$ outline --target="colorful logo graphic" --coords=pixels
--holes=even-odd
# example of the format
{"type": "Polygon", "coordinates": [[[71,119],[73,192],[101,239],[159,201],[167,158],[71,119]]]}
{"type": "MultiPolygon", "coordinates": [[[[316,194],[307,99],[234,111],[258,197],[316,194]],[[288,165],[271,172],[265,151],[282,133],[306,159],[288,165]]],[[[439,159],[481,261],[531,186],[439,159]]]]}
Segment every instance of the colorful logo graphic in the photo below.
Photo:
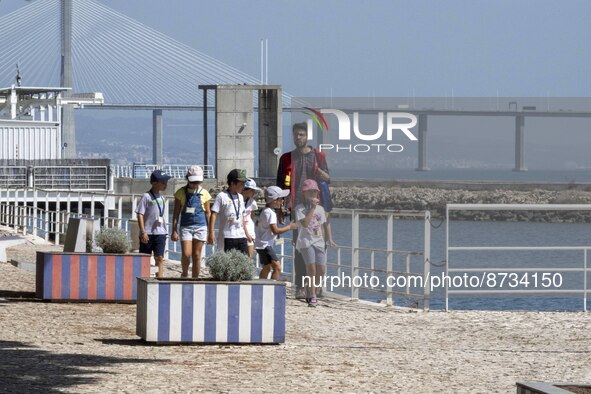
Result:
{"type": "Polygon", "coordinates": [[[304,111],[304,113],[308,115],[313,120],[317,123],[320,129],[324,131],[325,127],[326,128],[325,132],[329,130],[328,124],[326,121],[325,117],[318,111],[314,109],[307,107],[303,107],[307,110],[311,112],[308,112],[304,111]]]}

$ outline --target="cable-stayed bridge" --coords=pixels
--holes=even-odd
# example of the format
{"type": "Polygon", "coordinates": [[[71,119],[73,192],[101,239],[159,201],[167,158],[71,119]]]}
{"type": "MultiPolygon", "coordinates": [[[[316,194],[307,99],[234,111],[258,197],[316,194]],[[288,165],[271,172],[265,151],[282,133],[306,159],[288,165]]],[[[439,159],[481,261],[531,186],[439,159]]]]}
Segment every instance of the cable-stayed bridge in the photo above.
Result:
{"type": "MultiPolygon", "coordinates": [[[[197,85],[226,84],[260,84],[261,80],[165,35],[94,0],[71,0],[71,52],[73,92],[103,92],[106,105],[169,107],[195,107],[203,105],[203,97],[197,85]]],[[[65,0],[37,0],[9,14],[0,17],[0,87],[15,84],[16,66],[18,62],[23,86],[61,86],[63,21],[61,7],[65,0]]],[[[289,99],[289,95],[283,94],[284,102],[289,99]]]]}
{"type": "MultiPolygon", "coordinates": [[[[162,110],[204,110],[204,158],[207,165],[207,108],[215,105],[215,95],[207,95],[207,91],[222,85],[237,85],[250,87],[250,106],[268,104],[266,91],[279,90],[281,96],[278,102],[289,105],[291,97],[276,87],[265,85],[258,79],[210,56],[196,50],[94,0],[37,0],[9,14],[0,17],[0,87],[16,85],[69,87],[72,91],[63,91],[62,96],[99,91],[104,99],[100,108],[135,109],[153,110],[153,164],[162,164],[162,110]]],[[[63,105],[61,120],[61,158],[76,158],[76,138],[72,105],[63,105]]]]}

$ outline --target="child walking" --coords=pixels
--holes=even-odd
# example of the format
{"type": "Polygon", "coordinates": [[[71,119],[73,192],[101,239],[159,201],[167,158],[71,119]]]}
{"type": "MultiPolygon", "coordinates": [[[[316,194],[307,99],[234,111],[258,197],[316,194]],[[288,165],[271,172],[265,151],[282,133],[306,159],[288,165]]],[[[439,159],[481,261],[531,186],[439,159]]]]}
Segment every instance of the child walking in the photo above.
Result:
{"type": "Polygon", "coordinates": [[[168,180],[172,177],[159,170],[155,170],[150,177],[150,181],[152,185],[151,189],[142,196],[136,209],[140,236],[140,240],[139,253],[154,254],[154,258],[158,269],[157,277],[161,278],[164,274],[163,262],[168,232],[164,215],[165,199],[160,193],[166,190],[168,180]]]}
{"type": "Polygon", "coordinates": [[[308,305],[312,307],[317,306],[317,293],[321,288],[322,279],[326,271],[325,235],[324,224],[326,221],[326,215],[323,207],[319,204],[319,200],[318,196],[320,191],[316,181],[312,179],[306,179],[302,186],[304,201],[295,207],[295,215],[297,222],[299,233],[296,244],[296,248],[301,254],[306,266],[307,280],[306,289],[308,305]]]}
{"type": "Polygon", "coordinates": [[[241,194],[246,180],[246,171],[242,169],[234,169],[228,173],[227,178],[228,190],[218,193],[211,209],[211,219],[208,224],[208,244],[214,244],[214,226],[217,218],[219,217],[218,232],[218,249],[226,251],[237,249],[248,256],[248,249],[246,235],[244,229],[244,200],[241,194]]]}
{"type": "Polygon", "coordinates": [[[173,218],[173,228],[171,238],[172,242],[179,240],[179,234],[177,228],[180,215],[180,236],[182,253],[181,260],[182,272],[180,277],[188,277],[189,264],[192,257],[192,277],[196,279],[199,275],[201,260],[201,255],[204,243],[207,241],[207,228],[211,213],[210,210],[210,203],[211,197],[208,191],[199,186],[203,180],[203,169],[198,166],[191,166],[186,174],[187,184],[176,191],[173,218]]]}
{"type": "Polygon", "coordinates": [[[289,194],[291,190],[283,190],[276,186],[270,186],[265,191],[266,206],[261,212],[256,227],[256,234],[255,247],[263,267],[258,278],[267,279],[272,269],[271,279],[280,280],[281,272],[281,268],[280,261],[273,248],[277,235],[284,233],[294,228],[296,224],[287,226],[280,228],[277,225],[277,219],[276,210],[282,207],[284,200],[289,194]]]}
{"type": "Polygon", "coordinates": [[[248,178],[245,182],[243,191],[241,193],[244,199],[245,207],[243,218],[244,218],[244,227],[247,240],[248,252],[251,259],[254,257],[255,243],[256,236],[255,229],[254,217],[258,207],[255,197],[257,193],[261,189],[257,187],[256,182],[252,179],[248,178]]]}

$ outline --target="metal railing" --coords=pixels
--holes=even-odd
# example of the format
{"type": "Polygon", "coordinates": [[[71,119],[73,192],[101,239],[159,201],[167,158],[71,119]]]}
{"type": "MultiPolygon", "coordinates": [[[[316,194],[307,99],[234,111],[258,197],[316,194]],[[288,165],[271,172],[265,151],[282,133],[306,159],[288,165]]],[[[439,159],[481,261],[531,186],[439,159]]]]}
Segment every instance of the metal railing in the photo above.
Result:
{"type": "MultiPolygon", "coordinates": [[[[133,178],[149,178],[150,175],[154,170],[159,169],[165,172],[175,178],[184,178],[190,165],[186,164],[164,164],[159,166],[152,164],[142,164],[137,163],[130,165],[118,165],[112,166],[114,176],[118,178],[122,177],[133,178]]],[[[215,179],[215,174],[213,165],[199,165],[203,168],[204,174],[204,179],[215,179]]]]}
{"type": "MultiPolygon", "coordinates": [[[[429,211],[399,211],[334,209],[331,214],[351,217],[351,245],[339,245],[332,250],[333,258],[327,259],[327,274],[333,273],[339,275],[345,273],[353,278],[362,276],[366,273],[380,277],[398,275],[403,276],[418,275],[425,279],[430,275],[431,228],[429,211]],[[398,250],[394,248],[394,223],[396,219],[418,219],[424,221],[424,238],[422,251],[398,250]],[[360,243],[360,221],[361,217],[382,218],[386,221],[386,249],[362,247],[360,243]],[[419,256],[423,272],[412,272],[411,258],[419,256]]],[[[25,234],[30,233],[58,244],[65,236],[69,219],[73,217],[82,217],[100,220],[102,226],[123,228],[131,236],[133,231],[137,230],[135,211],[142,194],[121,194],[90,192],[58,192],[36,189],[23,189],[21,190],[0,190],[0,225],[12,227],[17,232],[25,234]]],[[[429,310],[430,288],[425,284],[419,293],[411,291],[410,285],[398,292],[389,286],[376,288],[365,286],[351,286],[349,295],[351,299],[360,299],[360,290],[380,294],[385,300],[387,305],[394,305],[394,296],[398,295],[423,300],[423,310],[429,310]]],[[[289,238],[282,237],[277,244],[283,274],[295,279],[295,273],[293,269],[294,249],[289,238]]],[[[169,238],[164,257],[169,258],[169,253],[175,253],[180,260],[180,248],[178,242],[172,242],[169,238]]],[[[172,198],[167,198],[164,207],[164,215],[171,224],[171,206],[172,198]]],[[[202,267],[207,256],[207,248],[204,248],[202,267]]],[[[208,247],[211,254],[216,249],[208,247]]],[[[259,266],[257,255],[254,262],[259,266]]]]}
{"type": "Polygon", "coordinates": [[[109,166],[103,166],[60,165],[52,166],[36,165],[34,166],[0,166],[0,187],[7,189],[23,189],[30,188],[64,190],[80,190],[105,191],[109,190],[110,182],[109,166]]]}
{"type": "Polygon", "coordinates": [[[591,205],[583,204],[446,204],[445,258],[445,276],[449,278],[449,273],[458,272],[466,273],[473,272],[483,273],[476,289],[471,288],[462,290],[449,289],[450,281],[445,281],[445,311],[449,310],[449,294],[480,294],[485,295],[514,294],[518,295],[549,294],[559,295],[570,294],[583,295],[583,310],[587,311],[587,295],[591,292],[588,288],[587,281],[588,266],[587,261],[588,252],[591,246],[450,246],[449,213],[453,211],[591,211],[591,205]],[[489,251],[493,252],[514,251],[578,251],[582,252],[580,267],[535,267],[531,268],[517,267],[484,267],[472,268],[456,266],[452,267],[449,256],[449,251],[489,251]],[[486,274],[494,275],[494,288],[498,284],[497,277],[504,280],[509,275],[521,273],[534,273],[530,276],[535,279],[537,285],[539,272],[549,273],[578,272],[583,273],[583,289],[560,289],[555,286],[543,286],[541,281],[547,279],[540,275],[540,286],[536,286],[534,290],[526,290],[514,288],[508,288],[482,289],[483,281],[487,280],[486,274]]]}
{"type": "Polygon", "coordinates": [[[10,188],[23,188],[27,187],[27,166],[0,166],[0,187],[5,189],[10,188]]]}

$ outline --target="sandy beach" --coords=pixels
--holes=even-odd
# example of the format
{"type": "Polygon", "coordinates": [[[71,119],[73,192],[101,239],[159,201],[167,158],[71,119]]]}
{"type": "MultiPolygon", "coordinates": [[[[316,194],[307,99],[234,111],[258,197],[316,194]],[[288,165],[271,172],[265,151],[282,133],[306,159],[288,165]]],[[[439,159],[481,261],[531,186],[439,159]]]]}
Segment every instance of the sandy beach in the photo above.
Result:
{"type": "MultiPolygon", "coordinates": [[[[177,392],[409,392],[417,393],[515,392],[515,381],[533,381],[591,383],[591,313],[492,312],[488,311],[412,312],[346,300],[322,299],[318,308],[310,308],[304,303],[291,299],[287,301],[286,342],[280,345],[256,346],[234,345],[148,346],[135,335],[135,304],[46,303],[34,299],[35,277],[33,272],[20,269],[9,263],[0,263],[0,392],[124,392],[128,393],[177,392]]],[[[23,245],[10,249],[10,259],[30,260],[39,245],[23,245]]],[[[178,275],[174,266],[169,264],[169,275],[178,275]]]]}

